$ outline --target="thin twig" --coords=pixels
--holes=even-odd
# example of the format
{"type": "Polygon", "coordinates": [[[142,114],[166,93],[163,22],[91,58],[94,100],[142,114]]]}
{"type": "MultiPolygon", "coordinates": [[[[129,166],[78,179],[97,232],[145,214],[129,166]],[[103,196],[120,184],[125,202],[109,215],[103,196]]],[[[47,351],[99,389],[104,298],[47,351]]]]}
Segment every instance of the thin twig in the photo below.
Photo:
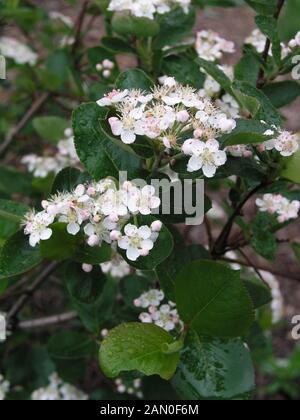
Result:
{"type": "Polygon", "coordinates": [[[224,252],[226,249],[227,245],[227,241],[230,235],[235,219],[241,212],[246,203],[252,198],[252,196],[256,194],[265,184],[262,183],[249,192],[239,205],[236,208],[230,217],[223,229],[213,248],[213,249],[212,253],[214,257],[217,257],[224,254],[224,252]]]}
{"type": "Polygon", "coordinates": [[[252,266],[254,270],[263,283],[269,288],[269,286],[267,282],[264,279],[260,271],[251,260],[247,255],[247,254],[240,249],[237,249],[250,266],[252,266]]]}
{"type": "Polygon", "coordinates": [[[85,0],[83,4],[77,19],[75,26],[75,40],[73,44],[71,53],[74,54],[81,40],[81,36],[82,28],[84,21],[85,15],[89,4],[89,0],[85,0]]]}
{"type": "Polygon", "coordinates": [[[20,311],[21,311],[37,288],[39,288],[50,275],[58,268],[59,264],[58,262],[53,262],[47,265],[41,273],[32,284],[17,301],[10,310],[7,315],[7,320],[8,324],[10,323],[14,323],[17,316],[20,311]]]}
{"type": "Polygon", "coordinates": [[[255,267],[247,262],[241,260],[228,258],[223,256],[222,260],[233,264],[236,264],[247,267],[255,268],[258,270],[265,271],[277,276],[294,280],[299,282],[300,280],[300,276],[295,274],[283,272],[278,271],[266,266],[262,266],[258,264],[255,264],[255,267]]]}
{"type": "Polygon", "coordinates": [[[72,311],[65,313],[33,320],[23,321],[18,324],[18,329],[23,330],[28,330],[38,328],[43,328],[51,326],[57,325],[71,321],[77,318],[78,316],[77,312],[73,311],[72,311]]]}
{"type": "Polygon", "coordinates": [[[40,109],[49,98],[51,93],[47,92],[38,97],[27,112],[25,114],[18,124],[9,132],[4,141],[0,146],[0,155],[2,155],[10,145],[14,139],[18,134],[27,124],[31,119],[40,109]]]}
{"type": "MultiPolygon", "coordinates": [[[[267,37],[264,50],[262,54],[262,59],[263,63],[266,63],[269,55],[269,53],[271,46],[271,40],[267,37]]],[[[264,69],[262,65],[260,68],[258,77],[257,82],[257,88],[261,89],[265,84],[264,71],[264,69]]],[[[278,19],[282,9],[284,5],[285,0],[278,0],[277,8],[273,18],[278,19]]]]}
{"type": "Polygon", "coordinates": [[[204,216],[204,223],[206,230],[209,244],[209,248],[211,251],[213,244],[213,238],[211,226],[209,219],[207,216],[204,216]]]}

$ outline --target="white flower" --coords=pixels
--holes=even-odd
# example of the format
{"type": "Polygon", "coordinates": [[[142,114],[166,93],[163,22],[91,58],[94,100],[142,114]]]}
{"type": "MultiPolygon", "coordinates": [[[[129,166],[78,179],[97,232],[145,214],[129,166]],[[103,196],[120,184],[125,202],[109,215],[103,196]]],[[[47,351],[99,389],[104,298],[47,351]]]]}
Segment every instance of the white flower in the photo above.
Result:
{"type": "Polygon", "coordinates": [[[292,219],[297,219],[299,214],[300,206],[300,201],[297,200],[291,201],[279,194],[265,194],[262,199],[257,199],[256,204],[262,212],[267,212],[270,214],[277,214],[279,223],[283,223],[288,221],[292,219]]]}
{"type": "Polygon", "coordinates": [[[162,301],[164,300],[165,296],[163,290],[152,289],[147,292],[144,293],[138,298],[133,302],[136,307],[147,308],[150,306],[159,306],[162,301]]]}
{"type": "Polygon", "coordinates": [[[128,193],[128,201],[127,205],[131,213],[135,214],[139,213],[143,215],[150,215],[153,209],[157,209],[160,205],[160,200],[155,194],[155,188],[151,186],[146,186],[141,189],[135,188],[130,189],[128,193]]]}
{"type": "Polygon", "coordinates": [[[87,273],[88,273],[92,272],[93,268],[93,266],[89,264],[82,264],[82,270],[87,273]]]}
{"type": "Polygon", "coordinates": [[[214,176],[218,167],[223,165],[227,162],[227,157],[225,152],[219,149],[220,145],[217,141],[213,139],[206,142],[206,143],[199,140],[193,139],[185,141],[182,147],[183,154],[184,153],[192,156],[188,163],[188,171],[193,172],[202,169],[203,173],[206,177],[210,178],[214,176]]]}
{"type": "Polygon", "coordinates": [[[64,382],[58,377],[57,373],[53,373],[49,378],[49,385],[43,388],[38,389],[33,392],[31,396],[31,400],[71,400],[75,401],[82,400],[88,400],[88,395],[87,395],[72,385],[64,382]]]}
{"type": "Polygon", "coordinates": [[[54,217],[43,210],[42,212],[36,214],[33,212],[26,215],[24,223],[25,225],[24,231],[25,235],[29,235],[29,242],[32,247],[34,247],[39,244],[41,240],[48,240],[52,235],[52,230],[48,227],[54,222],[54,217]]]}
{"type": "Polygon", "coordinates": [[[126,255],[128,259],[132,261],[136,261],[140,256],[147,256],[153,248],[154,244],[153,240],[151,239],[152,233],[151,229],[147,226],[143,226],[139,228],[131,224],[127,224],[124,229],[125,235],[121,237],[118,241],[118,245],[121,249],[126,250],[126,255]]]}
{"type": "Polygon", "coordinates": [[[10,383],[4,379],[6,378],[2,377],[4,376],[0,374],[0,400],[4,400],[8,391],[9,391],[10,385],[10,383]]]}
{"type": "Polygon", "coordinates": [[[300,46],[300,30],[293,39],[289,41],[289,42],[288,46],[292,49],[296,48],[300,46]]]}
{"type": "Polygon", "coordinates": [[[132,110],[126,114],[123,114],[121,118],[113,117],[109,118],[109,123],[111,127],[112,133],[116,136],[120,136],[123,143],[128,144],[134,143],[137,135],[144,135],[143,123],[141,120],[142,114],[142,110],[138,110],[134,109],[136,110],[132,110]]]}
{"type": "Polygon", "coordinates": [[[104,263],[101,264],[101,268],[102,270],[105,274],[109,273],[113,278],[122,278],[130,274],[130,267],[127,263],[120,255],[116,254],[112,259],[111,261],[104,263]]]}
{"type": "Polygon", "coordinates": [[[109,3],[108,10],[115,12],[128,11],[134,16],[139,17],[143,17],[153,20],[156,14],[164,14],[170,12],[172,7],[181,7],[185,13],[188,13],[191,0],[111,0],[109,3]]]}
{"type": "Polygon", "coordinates": [[[38,55],[31,50],[27,45],[21,43],[14,38],[6,37],[0,37],[0,53],[5,57],[13,59],[17,64],[28,64],[32,66],[36,64],[38,59],[38,55]]]}
{"type": "Polygon", "coordinates": [[[247,145],[232,145],[234,146],[229,146],[226,148],[226,152],[235,157],[245,157],[247,158],[252,156],[253,154],[247,145]]]}
{"type": "MultiPolygon", "coordinates": [[[[289,157],[296,153],[298,151],[299,147],[299,143],[297,135],[291,133],[287,131],[281,131],[278,136],[272,139],[265,142],[264,144],[267,150],[271,150],[275,149],[276,150],[284,157],[289,157]]],[[[272,135],[272,130],[268,130],[264,133],[267,135],[272,135]]]]}
{"type": "Polygon", "coordinates": [[[195,47],[199,57],[204,59],[208,61],[213,61],[220,60],[223,56],[224,53],[229,53],[231,54],[235,52],[235,47],[234,42],[228,41],[221,37],[216,32],[204,30],[197,33],[196,38],[196,42],[195,47]]]}
{"type": "MultiPolygon", "coordinates": [[[[259,29],[254,29],[256,30],[253,30],[249,37],[246,38],[245,43],[251,45],[255,48],[258,53],[263,53],[263,52],[265,48],[267,38],[266,37],[259,29]]],[[[281,43],[281,53],[282,59],[286,57],[289,53],[289,49],[287,45],[283,43],[281,43]]],[[[272,56],[272,48],[270,48],[269,53],[270,56],[272,56]]]]}
{"type": "Polygon", "coordinates": [[[174,330],[176,326],[179,322],[179,318],[178,313],[176,309],[172,309],[170,305],[166,304],[160,306],[160,308],[156,310],[156,308],[152,311],[151,316],[154,323],[156,325],[166,330],[166,331],[170,331],[174,330]]]}
{"type": "Polygon", "coordinates": [[[111,106],[112,106],[123,101],[126,97],[128,94],[128,90],[122,90],[124,91],[117,90],[113,90],[113,91],[109,93],[99,100],[97,102],[98,105],[102,107],[111,106]]]}

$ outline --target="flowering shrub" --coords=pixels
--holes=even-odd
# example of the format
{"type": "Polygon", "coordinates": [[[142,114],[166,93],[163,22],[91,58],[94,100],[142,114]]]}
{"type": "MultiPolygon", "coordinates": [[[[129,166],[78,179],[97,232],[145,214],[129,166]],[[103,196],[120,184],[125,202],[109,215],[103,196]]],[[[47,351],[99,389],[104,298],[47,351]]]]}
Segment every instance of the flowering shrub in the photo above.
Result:
{"type": "MultiPolygon", "coordinates": [[[[27,2],[4,2],[0,2],[0,11],[4,26],[0,39],[0,53],[5,59],[8,79],[0,81],[10,106],[0,104],[0,153],[2,161],[0,167],[0,300],[6,323],[6,341],[0,344],[0,399],[63,400],[100,400],[121,398],[156,399],[167,393],[167,399],[250,399],[255,391],[254,363],[265,371],[272,365],[274,375],[279,363],[260,344],[266,343],[271,329],[285,318],[284,301],[277,276],[298,277],[273,268],[279,246],[288,245],[300,262],[300,243],[292,238],[282,239],[290,224],[298,222],[300,207],[299,134],[290,130],[280,109],[294,102],[300,94],[299,81],[289,78],[300,52],[300,27],[295,26],[284,37],[282,26],[293,9],[292,1],[92,0],[84,1],[75,20],[59,11],[48,12],[27,2]],[[257,28],[245,39],[242,54],[235,43],[213,30],[194,31],[196,13],[202,8],[212,6],[238,6],[242,3],[255,11],[257,28]],[[95,366],[95,359],[99,366],[98,381],[95,387],[86,384],[87,366],[95,366]],[[96,18],[105,22],[106,35],[88,38],[96,18]],[[136,65],[125,69],[120,55],[129,54],[136,65]],[[12,21],[21,40],[12,38],[9,29],[12,21]],[[33,29],[42,33],[39,42],[31,42],[33,29]],[[261,355],[265,350],[267,363],[261,355]]],[[[294,395],[285,382],[280,385],[294,395]]]]}

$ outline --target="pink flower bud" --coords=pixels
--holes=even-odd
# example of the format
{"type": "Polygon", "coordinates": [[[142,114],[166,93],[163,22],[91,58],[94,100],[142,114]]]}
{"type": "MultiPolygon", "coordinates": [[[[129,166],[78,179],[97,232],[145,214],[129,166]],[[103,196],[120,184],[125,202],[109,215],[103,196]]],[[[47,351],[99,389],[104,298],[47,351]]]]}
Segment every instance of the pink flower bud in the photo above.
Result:
{"type": "Polygon", "coordinates": [[[116,241],[120,239],[121,235],[122,234],[118,231],[114,230],[110,233],[110,238],[112,241],[116,241]]]}
{"type": "Polygon", "coordinates": [[[83,264],[82,266],[82,270],[87,273],[89,273],[93,270],[93,266],[89,264],[83,264]]]}
{"type": "Polygon", "coordinates": [[[150,251],[149,253],[149,250],[143,249],[145,250],[141,250],[141,256],[145,257],[149,255],[150,251]]]}
{"type": "Polygon", "coordinates": [[[258,152],[262,153],[266,151],[266,148],[264,144],[261,144],[257,146],[257,148],[258,152]]]}
{"type": "Polygon", "coordinates": [[[96,191],[97,190],[93,187],[88,187],[87,192],[89,195],[95,195],[96,191]]]}
{"type": "Polygon", "coordinates": [[[196,129],[193,134],[194,138],[199,139],[197,138],[201,138],[203,134],[203,130],[201,129],[196,129]]]}
{"type": "Polygon", "coordinates": [[[87,242],[89,246],[94,247],[98,245],[99,245],[100,241],[100,238],[96,235],[92,235],[88,238],[87,242]]]}
{"type": "Polygon", "coordinates": [[[154,221],[151,225],[151,227],[152,231],[156,232],[160,232],[162,228],[162,222],[158,220],[154,221]]]}
{"type": "Polygon", "coordinates": [[[103,67],[101,63],[97,63],[99,64],[96,64],[96,70],[100,72],[101,70],[102,72],[103,67]]]}

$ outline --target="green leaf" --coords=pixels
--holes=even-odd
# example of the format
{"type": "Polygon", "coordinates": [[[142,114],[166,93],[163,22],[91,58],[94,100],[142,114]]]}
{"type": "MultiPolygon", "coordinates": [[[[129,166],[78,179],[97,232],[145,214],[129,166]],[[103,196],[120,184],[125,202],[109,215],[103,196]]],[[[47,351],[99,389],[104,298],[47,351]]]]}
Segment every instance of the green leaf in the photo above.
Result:
{"type": "Polygon", "coordinates": [[[160,31],[154,42],[154,49],[159,50],[166,46],[171,46],[180,42],[182,39],[190,34],[195,23],[196,16],[195,9],[191,7],[189,10],[189,13],[185,13],[182,8],[178,7],[169,13],[163,14],[158,16],[157,18],[160,24],[160,31]]]}
{"type": "Polygon", "coordinates": [[[255,11],[261,14],[266,15],[273,15],[276,11],[277,4],[277,0],[245,0],[255,11]]]}
{"type": "Polygon", "coordinates": [[[256,86],[257,81],[259,72],[261,65],[259,61],[256,56],[251,52],[245,53],[235,67],[235,79],[242,81],[246,81],[250,83],[254,86],[256,86]]]}
{"type": "Polygon", "coordinates": [[[119,326],[110,331],[108,335],[104,340],[100,348],[99,360],[101,369],[106,376],[110,378],[117,377],[121,372],[138,370],[147,376],[157,374],[162,378],[168,380],[173,376],[176,370],[179,358],[179,353],[165,354],[163,350],[164,346],[174,343],[171,335],[163,329],[152,324],[134,323],[127,323],[119,326]]]}
{"type": "Polygon", "coordinates": [[[43,261],[38,247],[33,248],[29,245],[29,241],[28,236],[25,236],[23,232],[18,232],[6,241],[3,247],[0,252],[0,279],[17,276],[26,272],[30,270],[43,261]]]}
{"type": "Polygon", "coordinates": [[[141,70],[136,68],[134,69],[129,69],[122,72],[116,81],[116,86],[117,88],[122,90],[129,89],[139,89],[148,91],[149,90],[153,87],[153,82],[148,75],[141,70]]]}
{"type": "Polygon", "coordinates": [[[280,108],[290,104],[300,96],[300,84],[295,81],[280,81],[282,82],[271,83],[267,85],[262,89],[265,94],[276,108],[280,108]]]}
{"type": "Polygon", "coordinates": [[[185,85],[189,85],[194,87],[198,89],[202,88],[205,80],[205,76],[201,71],[200,73],[199,65],[185,56],[179,56],[173,55],[165,58],[162,65],[162,73],[168,76],[175,77],[176,81],[185,85]]]}
{"type": "Polygon", "coordinates": [[[155,20],[149,19],[145,17],[137,17],[130,14],[130,12],[116,12],[113,17],[111,23],[113,30],[118,34],[127,36],[130,35],[139,38],[145,38],[152,37],[156,36],[159,32],[160,28],[159,23],[155,20]]]}
{"type": "Polygon", "coordinates": [[[101,267],[96,267],[89,273],[85,273],[82,269],[81,264],[76,264],[72,262],[66,266],[64,276],[66,285],[69,293],[73,297],[80,302],[87,303],[92,303],[96,301],[102,293],[103,289],[106,279],[100,268],[101,267]]]}
{"type": "Polygon", "coordinates": [[[72,360],[76,360],[84,358],[88,358],[95,354],[96,348],[96,343],[90,339],[86,333],[71,331],[64,331],[56,334],[51,337],[48,346],[48,351],[50,356],[55,359],[72,360]]]}
{"type": "Polygon", "coordinates": [[[180,363],[176,374],[172,380],[173,385],[183,400],[227,400],[248,399],[255,387],[254,376],[254,371],[249,350],[245,346],[240,339],[225,340],[200,336],[195,332],[191,331],[188,336],[185,347],[181,354],[180,363]]]}
{"type": "Polygon", "coordinates": [[[103,242],[101,246],[91,247],[85,243],[78,248],[73,256],[73,259],[78,262],[83,263],[94,265],[97,265],[111,260],[112,252],[111,246],[107,243],[103,242]]]}
{"type": "Polygon", "coordinates": [[[79,234],[75,236],[71,235],[67,232],[65,223],[56,222],[49,227],[52,229],[52,235],[49,240],[40,242],[40,251],[42,256],[50,260],[59,261],[67,260],[73,256],[80,245],[81,239],[81,235],[79,234]]]}
{"type": "Polygon", "coordinates": [[[0,199],[0,218],[12,222],[14,222],[20,225],[20,223],[24,215],[29,211],[29,207],[23,204],[17,202],[6,200],[0,199]]]}
{"type": "Polygon", "coordinates": [[[254,120],[237,119],[236,122],[237,124],[235,129],[228,135],[224,135],[221,139],[223,147],[232,145],[245,144],[250,144],[261,143],[268,140],[269,138],[263,134],[266,130],[266,125],[261,123],[260,121],[254,120]]]}
{"type": "Polygon", "coordinates": [[[253,247],[260,255],[269,260],[274,260],[276,251],[278,247],[277,244],[276,239],[273,234],[271,229],[272,225],[272,221],[270,215],[266,213],[259,212],[256,217],[252,225],[253,236],[251,240],[251,244],[253,247]]]}
{"type": "Polygon", "coordinates": [[[102,37],[101,41],[104,47],[114,53],[134,53],[134,50],[127,42],[120,38],[116,37],[102,37]]]}
{"type": "MultiPolygon", "coordinates": [[[[164,224],[159,234],[158,238],[154,244],[154,248],[150,252],[149,256],[137,258],[139,259],[134,262],[127,259],[126,255],[126,251],[120,250],[121,254],[128,263],[131,266],[137,269],[146,271],[155,269],[156,267],[168,258],[172,251],[174,245],[172,236],[170,232],[164,224]]],[[[158,220],[152,216],[137,216],[138,226],[142,226],[145,225],[150,226],[153,221],[158,220]]]]}
{"type": "Polygon", "coordinates": [[[205,70],[205,72],[209,74],[214,80],[216,80],[225,91],[234,96],[231,86],[232,86],[232,83],[228,76],[220,69],[218,65],[209,61],[205,60],[201,58],[198,58],[195,60],[198,65],[205,70]]]}
{"type": "Polygon", "coordinates": [[[237,81],[233,83],[232,87],[235,95],[247,110],[252,114],[253,118],[259,120],[263,120],[269,124],[273,124],[277,126],[282,126],[282,118],[279,112],[273,105],[267,96],[260,90],[253,86],[247,82],[243,82],[237,81]]]}
{"type": "Polygon", "coordinates": [[[72,60],[69,54],[66,50],[58,50],[50,54],[46,62],[46,69],[49,73],[57,78],[57,81],[53,89],[58,89],[63,88],[66,83],[69,79],[71,74],[70,69],[72,64],[72,60]]]}
{"type": "Polygon", "coordinates": [[[32,184],[31,186],[32,177],[29,175],[20,172],[15,169],[8,166],[0,166],[0,192],[4,193],[10,196],[11,194],[18,193],[25,195],[30,195],[32,192],[32,184]]]}
{"type": "Polygon", "coordinates": [[[60,171],[55,178],[52,187],[52,194],[55,194],[59,192],[70,192],[74,190],[79,184],[83,184],[90,180],[88,173],[83,173],[79,170],[75,168],[68,167],[60,171]]]}
{"type": "Polygon", "coordinates": [[[294,183],[299,184],[300,184],[300,173],[299,169],[300,165],[300,146],[298,150],[292,157],[288,158],[285,158],[284,161],[285,165],[284,168],[281,173],[281,176],[286,179],[294,183]]]}
{"type": "Polygon", "coordinates": [[[72,302],[72,306],[77,312],[80,319],[85,327],[94,334],[98,336],[100,333],[101,329],[105,328],[112,323],[113,317],[115,313],[113,310],[116,302],[118,289],[115,281],[108,278],[104,286],[103,291],[96,301],[90,304],[86,304],[82,302],[80,302],[73,298],[72,302]]]}
{"type": "Polygon", "coordinates": [[[270,289],[267,285],[262,282],[262,280],[255,277],[251,277],[253,278],[243,279],[243,282],[248,291],[254,305],[254,308],[257,309],[263,306],[268,304],[272,301],[272,297],[270,289]]]}
{"type": "Polygon", "coordinates": [[[255,20],[258,27],[261,31],[272,43],[272,50],[273,56],[277,65],[279,66],[281,62],[281,45],[278,32],[277,21],[274,17],[270,16],[266,16],[260,15],[261,16],[256,16],[255,20]]]}
{"type": "Polygon", "coordinates": [[[85,166],[88,172],[92,175],[95,180],[99,180],[109,176],[118,178],[120,171],[128,171],[128,178],[133,178],[139,174],[140,161],[138,157],[133,153],[129,147],[124,147],[121,141],[115,142],[104,133],[99,122],[103,116],[103,109],[93,102],[79,106],[73,113],[73,125],[75,136],[75,143],[78,155],[81,161],[85,166]]]}
{"type": "Polygon", "coordinates": [[[182,267],[195,260],[205,259],[205,260],[209,259],[209,252],[205,248],[200,245],[183,246],[184,240],[181,235],[178,234],[174,236],[175,243],[174,248],[172,253],[169,258],[157,267],[156,270],[160,285],[168,299],[174,301],[176,300],[175,293],[175,281],[176,275],[181,271],[182,267]]]}
{"type": "Polygon", "coordinates": [[[64,139],[64,131],[70,127],[70,123],[66,120],[60,117],[54,116],[46,116],[44,117],[37,117],[33,119],[32,123],[34,128],[40,137],[45,140],[52,143],[57,144],[60,140],[64,139]]]}
{"type": "Polygon", "coordinates": [[[235,337],[243,335],[250,327],[254,319],[253,306],[249,295],[240,278],[240,273],[229,269],[226,265],[210,261],[195,261],[184,267],[176,277],[175,290],[177,306],[181,319],[200,334],[222,337],[235,337]]]}

